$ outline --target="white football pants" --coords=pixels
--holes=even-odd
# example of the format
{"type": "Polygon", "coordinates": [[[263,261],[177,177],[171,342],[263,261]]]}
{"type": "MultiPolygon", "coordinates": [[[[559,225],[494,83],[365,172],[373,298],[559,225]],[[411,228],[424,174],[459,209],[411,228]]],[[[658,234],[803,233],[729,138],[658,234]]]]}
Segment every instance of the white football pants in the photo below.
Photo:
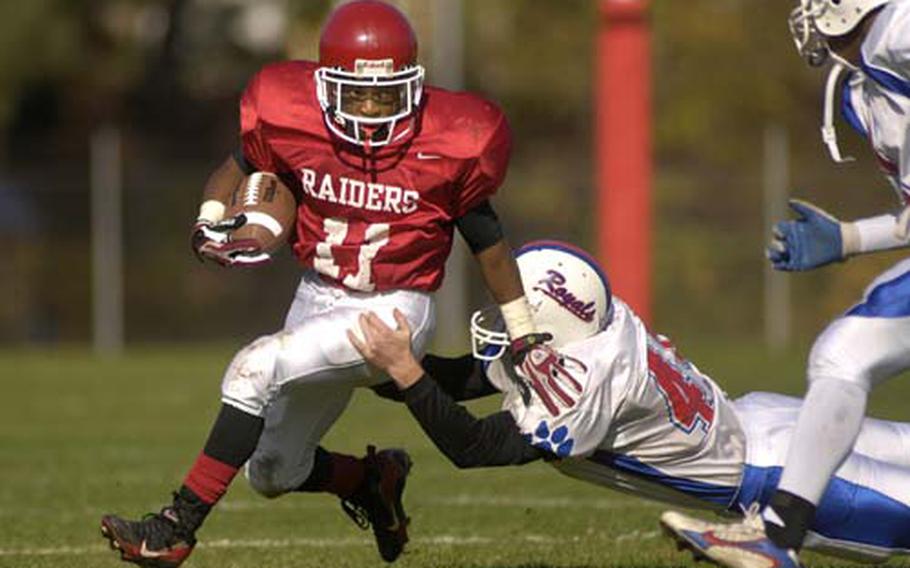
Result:
{"type": "Polygon", "coordinates": [[[348,404],[354,388],[378,383],[388,379],[369,367],[351,344],[345,332],[350,328],[359,334],[357,318],[362,312],[373,311],[393,329],[396,325],[392,312],[395,307],[403,312],[411,326],[413,347],[418,357],[423,353],[435,325],[434,303],[429,293],[402,290],[370,293],[355,292],[326,282],[310,270],[302,278],[286,318],[284,329],[278,333],[258,338],[238,352],[226,371],[222,385],[222,401],[245,412],[265,417],[264,429],[256,449],[247,465],[246,472],[252,487],[266,497],[274,497],[298,488],[310,475],[315,450],[322,438],[348,404]]]}
{"type": "MultiPolygon", "coordinates": [[[[855,560],[881,562],[893,554],[910,554],[910,423],[895,422],[864,418],[855,442],[825,488],[814,520],[804,543],[804,547],[855,560]]],[[[781,477],[784,462],[803,402],[799,399],[771,393],[756,392],[734,400],[734,404],[747,438],[747,455],[742,482],[736,500],[736,507],[743,511],[754,502],[767,505],[781,477]]]]}
{"type": "Polygon", "coordinates": [[[810,354],[808,368],[809,389],[792,438],[780,488],[818,504],[832,475],[848,454],[860,430],[868,392],[878,384],[910,368],[910,259],[906,259],[877,277],[866,290],[862,301],[831,323],[817,339],[810,354]]]}

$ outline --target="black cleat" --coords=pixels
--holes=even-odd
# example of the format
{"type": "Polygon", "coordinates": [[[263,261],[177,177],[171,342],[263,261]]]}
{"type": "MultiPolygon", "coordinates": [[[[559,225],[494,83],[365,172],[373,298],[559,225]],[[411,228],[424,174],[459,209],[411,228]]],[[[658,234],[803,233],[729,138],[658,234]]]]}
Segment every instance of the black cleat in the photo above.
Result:
{"type": "Polygon", "coordinates": [[[108,539],[112,549],[119,550],[123,561],[133,563],[145,568],[178,568],[190,554],[196,543],[194,536],[180,529],[178,516],[172,507],[165,507],[160,513],[146,515],[141,521],[129,521],[113,515],[104,515],[101,520],[101,531],[103,536],[108,539]]]}
{"type": "Polygon", "coordinates": [[[376,540],[380,555],[385,562],[393,562],[399,557],[408,541],[407,528],[410,520],[404,512],[402,500],[406,480],[412,464],[410,457],[403,449],[389,449],[376,452],[375,446],[368,446],[365,460],[366,472],[364,481],[354,494],[342,501],[342,509],[364,530],[371,525],[376,540]]]}

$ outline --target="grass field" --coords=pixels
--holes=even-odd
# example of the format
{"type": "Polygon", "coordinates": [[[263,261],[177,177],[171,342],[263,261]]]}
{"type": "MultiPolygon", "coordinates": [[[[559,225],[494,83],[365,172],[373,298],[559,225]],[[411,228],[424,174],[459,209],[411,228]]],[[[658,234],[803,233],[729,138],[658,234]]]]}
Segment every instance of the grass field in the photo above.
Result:
{"type": "MultiPolygon", "coordinates": [[[[98,518],[107,511],[135,516],[162,507],[201,447],[217,409],[220,374],[233,351],[229,348],[137,349],[118,361],[99,362],[79,351],[0,352],[0,567],[114,568],[121,565],[98,533],[98,518]]],[[[327,447],[360,454],[368,441],[381,446],[405,446],[416,460],[406,495],[412,538],[407,554],[396,564],[402,568],[446,566],[516,568],[692,565],[690,559],[657,534],[656,519],[662,507],[562,477],[545,465],[460,473],[433,450],[403,408],[362,391],[326,439],[327,447]]],[[[293,495],[269,502],[252,493],[240,478],[199,535],[201,544],[185,566],[267,568],[381,566],[369,533],[358,530],[340,511],[336,499],[319,495],[293,495]]],[[[705,341],[681,347],[734,396],[750,390],[802,391],[803,353],[799,350],[775,359],[747,343],[705,341]]],[[[878,392],[873,399],[873,412],[879,416],[906,419],[906,401],[910,400],[910,382],[904,378],[878,392]]],[[[835,564],[823,557],[807,555],[810,566],[835,564]]],[[[492,409],[495,400],[475,408],[492,409]]]]}

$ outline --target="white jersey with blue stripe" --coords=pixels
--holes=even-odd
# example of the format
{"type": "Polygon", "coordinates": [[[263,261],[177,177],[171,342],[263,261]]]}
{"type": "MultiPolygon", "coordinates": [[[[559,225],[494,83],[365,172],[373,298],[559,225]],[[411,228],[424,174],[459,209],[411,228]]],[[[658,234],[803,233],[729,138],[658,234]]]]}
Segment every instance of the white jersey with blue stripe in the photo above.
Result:
{"type": "MultiPolygon", "coordinates": [[[[676,353],[666,339],[650,334],[628,306],[614,298],[615,316],[604,332],[559,349],[571,377],[549,381],[542,372],[536,384],[510,377],[499,360],[487,366],[487,376],[504,395],[503,404],[529,442],[556,455],[551,463],[566,475],[646,498],[688,507],[740,512],[755,502],[766,504],[777,487],[802,400],[769,393],[753,393],[730,402],[717,384],[676,353]]],[[[910,424],[866,419],[853,450],[827,487],[805,543],[805,547],[868,560],[882,560],[894,553],[910,553],[910,424]]],[[[856,345],[857,351],[870,351],[868,346],[856,345]]],[[[879,325],[890,325],[894,320],[885,319],[879,325]]]]}
{"type": "Polygon", "coordinates": [[[910,203],[910,0],[894,0],[884,7],[867,33],[861,47],[862,60],[860,70],[853,73],[845,83],[842,100],[842,111],[847,121],[869,141],[881,168],[898,193],[904,205],[910,203]]]}
{"type": "MultiPolygon", "coordinates": [[[[550,381],[541,374],[537,384],[510,377],[499,360],[487,365],[487,376],[504,395],[503,404],[529,442],[554,454],[553,465],[566,475],[645,498],[693,508],[740,512],[754,502],[766,504],[777,487],[802,400],[768,393],[754,393],[731,402],[715,383],[677,353],[665,338],[649,334],[644,325],[625,304],[614,298],[615,315],[605,332],[559,348],[571,377],[550,381]]],[[[868,560],[882,560],[894,553],[910,553],[910,424],[866,419],[852,454],[843,463],[825,491],[805,547],[868,560]]]]}
{"type": "Polygon", "coordinates": [[[559,349],[573,378],[568,387],[556,380],[522,387],[511,381],[498,360],[488,367],[487,376],[505,395],[502,407],[512,414],[520,429],[533,445],[547,449],[560,458],[553,463],[562,473],[616,489],[677,504],[721,510],[731,506],[741,480],[745,455],[745,436],[730,402],[716,384],[689,362],[680,357],[665,338],[650,335],[641,321],[624,303],[614,298],[616,312],[606,331],[559,349]]]}

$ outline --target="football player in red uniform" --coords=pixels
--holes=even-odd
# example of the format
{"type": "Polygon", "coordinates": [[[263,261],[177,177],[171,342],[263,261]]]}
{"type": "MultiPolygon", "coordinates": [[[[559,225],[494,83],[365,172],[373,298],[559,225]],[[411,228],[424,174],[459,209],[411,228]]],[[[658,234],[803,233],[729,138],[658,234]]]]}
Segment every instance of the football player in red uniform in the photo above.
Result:
{"type": "Polygon", "coordinates": [[[417,37],[403,13],[377,0],[356,0],[336,8],[321,31],[319,62],[291,61],[268,65],[251,79],[241,99],[241,149],[218,168],[208,180],[193,237],[194,250],[202,257],[230,266],[260,262],[263,252],[219,237],[215,231],[231,225],[222,219],[228,197],[245,175],[256,171],[273,172],[296,191],[299,203],[293,249],[305,271],[281,332],[259,338],[239,351],[225,373],[222,386],[222,407],[205,445],[169,506],[143,520],[133,521],[110,515],[101,518],[102,533],[127,561],[144,566],[179,567],[195,546],[195,533],[243,464],[253,489],[270,498],[290,492],[330,492],[340,497],[345,511],[363,527],[371,524],[383,560],[395,561],[407,541],[407,518],[402,507],[402,495],[411,460],[403,450],[369,451],[361,458],[329,452],[319,442],[346,406],[355,387],[373,385],[385,380],[367,365],[345,336],[361,312],[372,311],[392,324],[395,308],[408,317],[416,349],[424,350],[434,326],[433,292],[440,286],[456,227],[479,263],[485,283],[503,311],[516,359],[543,345],[547,335],[536,333],[514,260],[489,199],[503,181],[510,154],[511,136],[505,116],[493,103],[473,95],[423,86],[424,70],[417,62],[417,37]]]}

